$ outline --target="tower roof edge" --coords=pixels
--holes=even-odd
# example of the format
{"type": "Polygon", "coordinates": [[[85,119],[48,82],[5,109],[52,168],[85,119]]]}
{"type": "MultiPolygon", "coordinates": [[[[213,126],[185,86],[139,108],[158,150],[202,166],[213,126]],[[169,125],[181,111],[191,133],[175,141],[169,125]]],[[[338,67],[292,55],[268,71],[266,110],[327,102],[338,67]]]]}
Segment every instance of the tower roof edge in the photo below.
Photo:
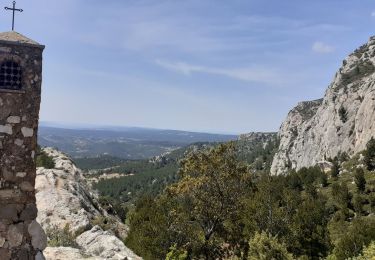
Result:
{"type": "Polygon", "coordinates": [[[11,32],[4,32],[0,33],[0,43],[7,43],[25,46],[37,47],[38,48],[44,49],[45,46],[40,44],[37,42],[19,33],[14,31],[9,31],[11,32]]]}

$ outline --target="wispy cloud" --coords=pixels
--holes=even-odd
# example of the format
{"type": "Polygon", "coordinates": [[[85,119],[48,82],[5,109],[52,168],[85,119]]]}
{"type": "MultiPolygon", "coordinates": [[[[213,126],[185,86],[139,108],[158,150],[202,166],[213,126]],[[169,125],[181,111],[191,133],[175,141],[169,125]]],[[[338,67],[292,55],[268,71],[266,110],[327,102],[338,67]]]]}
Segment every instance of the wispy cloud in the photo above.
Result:
{"type": "Polygon", "coordinates": [[[325,43],[318,41],[314,43],[312,47],[312,50],[317,53],[330,53],[334,51],[335,49],[334,47],[325,43]]]}
{"type": "Polygon", "coordinates": [[[203,73],[216,75],[223,76],[238,80],[250,82],[257,82],[269,84],[278,84],[283,78],[281,72],[268,68],[254,67],[232,68],[222,68],[212,67],[193,65],[183,62],[172,62],[160,60],[156,60],[156,64],[164,68],[186,75],[190,75],[194,73],[203,73]]]}
{"type": "Polygon", "coordinates": [[[374,17],[375,17],[375,10],[371,12],[371,16],[374,17]]]}

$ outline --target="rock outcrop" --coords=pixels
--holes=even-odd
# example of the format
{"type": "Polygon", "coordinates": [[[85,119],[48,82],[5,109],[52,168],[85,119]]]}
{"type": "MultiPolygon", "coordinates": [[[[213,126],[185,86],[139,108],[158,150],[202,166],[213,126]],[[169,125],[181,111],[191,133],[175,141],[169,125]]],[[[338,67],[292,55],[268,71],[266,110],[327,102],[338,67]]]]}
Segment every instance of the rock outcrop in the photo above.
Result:
{"type": "Polygon", "coordinates": [[[108,231],[104,231],[98,226],[94,226],[92,229],[84,233],[77,237],[76,241],[78,245],[82,248],[85,254],[90,255],[94,255],[99,256],[105,259],[116,259],[120,260],[125,259],[132,260],[141,259],[133,253],[130,249],[126,248],[122,241],[109,232],[108,231]]]}
{"type": "Polygon", "coordinates": [[[371,37],[368,42],[346,58],[342,66],[336,74],[333,81],[327,90],[323,99],[319,100],[299,103],[288,115],[281,127],[279,133],[280,143],[279,150],[274,158],[271,170],[273,174],[284,174],[290,169],[297,169],[312,166],[329,158],[333,158],[341,152],[352,155],[363,150],[371,137],[375,136],[375,37],[371,37]]]}
{"type": "Polygon", "coordinates": [[[85,179],[82,173],[67,156],[60,152],[50,148],[45,148],[44,152],[53,158],[55,165],[54,169],[38,168],[36,180],[36,198],[38,210],[38,215],[37,220],[46,231],[52,228],[62,230],[67,226],[72,233],[81,233],[75,240],[78,248],[64,247],[47,247],[44,253],[47,260],[50,259],[112,259],[141,259],[125,246],[122,241],[111,232],[102,230],[99,226],[92,227],[95,217],[104,217],[111,218],[118,227],[119,233],[124,234],[125,226],[120,221],[110,215],[98,205],[96,195],[86,183],[85,179]]]}

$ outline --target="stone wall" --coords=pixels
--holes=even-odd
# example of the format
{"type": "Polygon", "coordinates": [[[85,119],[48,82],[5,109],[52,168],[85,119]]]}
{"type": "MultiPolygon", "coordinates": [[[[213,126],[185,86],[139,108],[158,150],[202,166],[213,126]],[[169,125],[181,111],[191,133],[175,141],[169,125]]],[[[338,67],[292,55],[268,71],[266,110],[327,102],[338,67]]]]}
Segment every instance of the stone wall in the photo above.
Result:
{"type": "Polygon", "coordinates": [[[37,143],[37,134],[41,93],[42,67],[42,54],[44,46],[26,42],[28,38],[22,38],[22,35],[13,32],[0,34],[0,64],[8,60],[16,61],[22,67],[22,88],[17,90],[0,89],[0,256],[0,260],[15,259],[42,259],[42,251],[46,245],[45,235],[39,224],[35,221],[37,213],[34,184],[35,186],[36,168],[35,162],[37,143]]]}

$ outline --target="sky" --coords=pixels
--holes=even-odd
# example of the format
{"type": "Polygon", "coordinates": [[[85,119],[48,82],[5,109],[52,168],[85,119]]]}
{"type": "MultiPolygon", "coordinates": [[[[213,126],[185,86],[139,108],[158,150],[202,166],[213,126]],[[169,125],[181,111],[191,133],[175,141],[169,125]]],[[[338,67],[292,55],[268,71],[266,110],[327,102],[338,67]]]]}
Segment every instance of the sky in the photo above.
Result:
{"type": "MultiPolygon", "coordinates": [[[[368,0],[266,0],[90,0],[18,0],[16,6],[25,10],[22,14],[16,13],[16,31],[45,45],[44,57],[42,101],[40,119],[44,121],[72,124],[131,126],[225,133],[244,133],[254,131],[277,131],[289,110],[301,101],[321,98],[345,57],[375,34],[375,2],[368,0]]],[[[0,16],[0,31],[8,31],[11,27],[11,12],[2,9],[0,16]]],[[[11,6],[11,1],[0,1],[5,6],[11,6]]]]}

